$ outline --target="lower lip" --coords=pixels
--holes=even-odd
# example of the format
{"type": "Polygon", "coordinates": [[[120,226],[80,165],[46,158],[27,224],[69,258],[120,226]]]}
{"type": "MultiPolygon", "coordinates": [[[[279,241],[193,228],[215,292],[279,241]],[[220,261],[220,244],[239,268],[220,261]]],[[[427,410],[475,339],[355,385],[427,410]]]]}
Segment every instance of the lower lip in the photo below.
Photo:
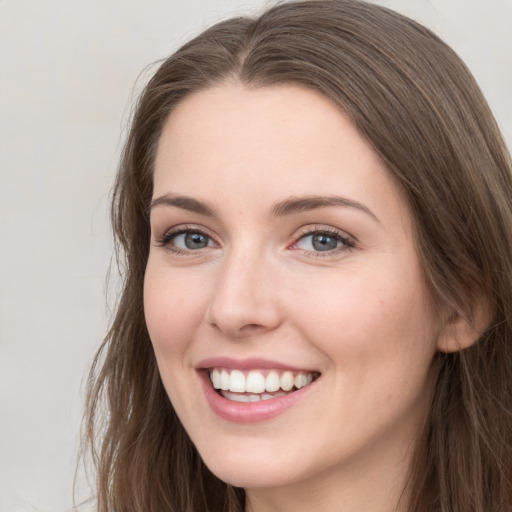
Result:
{"type": "Polygon", "coordinates": [[[305,398],[310,392],[316,381],[300,389],[286,395],[256,402],[237,402],[226,399],[213,388],[208,373],[204,371],[200,371],[199,373],[207,400],[212,410],[220,417],[228,421],[240,423],[252,423],[259,422],[271,419],[283,413],[305,398]]]}

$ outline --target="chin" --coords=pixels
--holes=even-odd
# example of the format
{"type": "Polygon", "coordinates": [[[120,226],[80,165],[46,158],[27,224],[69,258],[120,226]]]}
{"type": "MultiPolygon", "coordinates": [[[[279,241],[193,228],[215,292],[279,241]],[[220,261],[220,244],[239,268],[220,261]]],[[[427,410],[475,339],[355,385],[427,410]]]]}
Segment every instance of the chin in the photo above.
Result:
{"type": "Polygon", "coordinates": [[[290,471],[291,464],[272,456],[270,460],[265,461],[260,457],[253,457],[250,452],[239,453],[232,452],[224,451],[217,456],[211,456],[203,458],[204,463],[215,476],[224,482],[235,487],[248,488],[265,488],[277,486],[284,486],[293,482],[297,475],[290,471]]]}
{"type": "Polygon", "coordinates": [[[210,470],[215,476],[224,482],[235,487],[246,488],[266,488],[278,486],[284,486],[291,483],[290,474],[285,475],[286,471],[263,470],[257,467],[247,467],[252,464],[248,463],[241,467],[235,465],[228,467],[225,464],[220,467],[216,466],[208,466],[210,470]]]}

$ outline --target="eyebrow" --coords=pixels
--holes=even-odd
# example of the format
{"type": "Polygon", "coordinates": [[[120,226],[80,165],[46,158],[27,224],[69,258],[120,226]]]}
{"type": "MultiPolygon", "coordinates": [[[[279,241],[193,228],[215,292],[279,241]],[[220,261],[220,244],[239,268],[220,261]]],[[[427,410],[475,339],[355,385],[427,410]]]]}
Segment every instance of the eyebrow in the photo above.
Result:
{"type": "MultiPolygon", "coordinates": [[[[322,196],[312,195],[310,196],[292,197],[285,200],[274,203],[271,210],[271,215],[277,217],[281,217],[325,207],[343,207],[354,208],[363,212],[371,217],[375,221],[380,222],[376,215],[367,207],[363,204],[354,200],[338,196],[322,196]]],[[[188,196],[166,194],[153,200],[150,205],[150,210],[160,206],[173,206],[203,215],[209,217],[216,217],[215,209],[204,202],[188,196]]]]}
{"type": "Polygon", "coordinates": [[[313,196],[294,197],[275,203],[272,209],[272,215],[277,216],[285,216],[315,209],[336,206],[354,208],[363,212],[370,216],[375,221],[380,222],[376,215],[365,205],[354,200],[338,196],[321,196],[311,195],[313,196]]]}
{"type": "Polygon", "coordinates": [[[153,200],[150,205],[150,210],[156,207],[163,206],[163,205],[176,207],[200,214],[205,216],[212,217],[216,216],[214,209],[203,202],[187,196],[175,196],[168,193],[153,200]]]}

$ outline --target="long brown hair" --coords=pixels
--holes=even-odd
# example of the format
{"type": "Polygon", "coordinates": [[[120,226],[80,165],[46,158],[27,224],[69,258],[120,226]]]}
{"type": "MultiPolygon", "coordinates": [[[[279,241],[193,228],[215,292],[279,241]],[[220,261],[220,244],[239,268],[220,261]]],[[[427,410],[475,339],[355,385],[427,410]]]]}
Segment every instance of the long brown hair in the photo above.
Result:
{"type": "Polygon", "coordinates": [[[179,49],[161,65],[138,100],[115,184],[112,206],[113,227],[124,272],[123,288],[111,328],[90,371],[85,433],[97,467],[98,512],[214,511],[239,512],[244,508],[244,490],[231,488],[208,471],[181,425],[161,383],[143,314],[143,281],[149,248],[148,206],[151,200],[153,163],[162,127],[175,106],[190,94],[231,78],[249,87],[291,83],[316,90],[339,106],[369,141],[404,191],[416,223],[417,249],[430,287],[439,307],[472,321],[476,303],[484,301],[493,321],[470,349],[435,356],[437,379],[427,423],[418,444],[408,481],[409,510],[416,512],[510,512],[512,505],[512,162],[490,111],[471,74],[452,50],[426,28],[390,10],[356,0],[311,0],[279,4],[255,19],[238,17],[215,25],[179,49]]]}

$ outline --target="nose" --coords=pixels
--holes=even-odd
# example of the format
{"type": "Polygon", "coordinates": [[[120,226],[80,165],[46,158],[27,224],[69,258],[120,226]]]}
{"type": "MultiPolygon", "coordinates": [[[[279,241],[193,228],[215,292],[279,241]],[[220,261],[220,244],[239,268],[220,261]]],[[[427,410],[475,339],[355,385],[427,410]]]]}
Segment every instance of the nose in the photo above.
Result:
{"type": "Polygon", "coordinates": [[[249,251],[239,251],[228,256],[221,265],[207,312],[207,322],[225,336],[234,339],[247,337],[275,329],[281,322],[281,315],[278,300],[280,283],[276,271],[263,256],[256,254],[249,255],[249,251]]]}

